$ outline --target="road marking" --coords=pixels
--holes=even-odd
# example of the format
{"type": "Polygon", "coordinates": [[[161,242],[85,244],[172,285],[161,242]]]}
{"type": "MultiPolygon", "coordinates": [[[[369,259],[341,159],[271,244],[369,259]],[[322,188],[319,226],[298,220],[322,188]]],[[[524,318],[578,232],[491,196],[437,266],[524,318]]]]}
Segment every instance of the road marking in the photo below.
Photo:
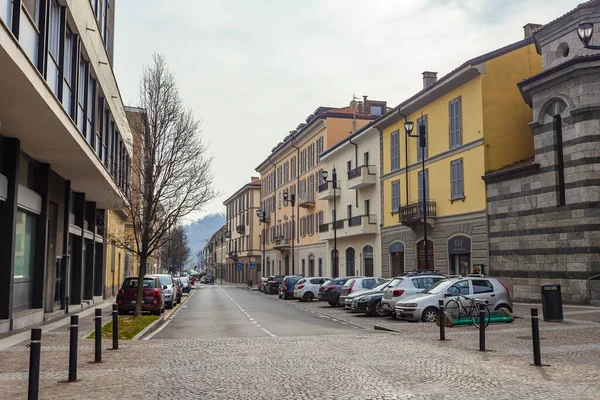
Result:
{"type": "Polygon", "coordinates": [[[261,330],[262,330],[270,336],[273,337],[277,337],[277,336],[266,329],[265,328],[261,328],[261,330]]]}
{"type": "Polygon", "coordinates": [[[252,318],[250,316],[233,298],[220,287],[218,288],[228,297],[249,320],[251,322],[254,324],[267,334],[272,337],[277,337],[276,335],[264,328],[257,324],[257,322],[252,318]]]}
{"type": "Polygon", "coordinates": [[[164,329],[172,320],[173,319],[170,319],[165,322],[164,322],[162,326],[161,326],[153,332],[151,333],[147,336],[142,339],[143,340],[148,340],[150,339],[164,329]]]}

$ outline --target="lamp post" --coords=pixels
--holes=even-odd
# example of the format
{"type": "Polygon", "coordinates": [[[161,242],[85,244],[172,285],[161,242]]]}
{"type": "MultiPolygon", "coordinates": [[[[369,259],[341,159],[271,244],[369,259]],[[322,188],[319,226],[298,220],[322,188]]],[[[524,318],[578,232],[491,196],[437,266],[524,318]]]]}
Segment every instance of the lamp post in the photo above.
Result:
{"type": "Polygon", "coordinates": [[[291,245],[292,257],[292,275],[296,274],[295,273],[295,267],[294,269],[295,261],[294,246],[294,242],[295,236],[294,238],[295,225],[294,218],[295,198],[295,194],[293,193],[289,194],[287,189],[285,189],[283,193],[283,198],[286,203],[289,201],[291,203],[292,211],[292,227],[291,231],[292,231],[291,237],[292,247],[291,245]]]}
{"type": "Polygon", "coordinates": [[[577,33],[582,43],[586,49],[596,50],[600,50],[600,45],[591,45],[589,44],[591,40],[593,34],[594,24],[589,22],[585,22],[578,25],[577,29],[577,33]]]}
{"type": "Polygon", "coordinates": [[[222,232],[221,237],[221,255],[219,272],[220,278],[220,282],[222,285],[223,281],[223,272],[224,246],[224,240],[225,232],[222,232]]]}
{"type": "Polygon", "coordinates": [[[334,257],[333,274],[332,274],[334,278],[339,276],[339,253],[337,247],[337,224],[336,201],[337,177],[335,166],[332,170],[332,180],[327,180],[328,175],[328,171],[324,170],[320,173],[324,182],[329,183],[331,182],[333,187],[334,193],[333,221],[334,239],[334,257]]]}
{"type": "MultiPolygon", "coordinates": [[[[426,136],[426,126],[423,124],[419,124],[419,130],[418,134],[414,135],[412,133],[414,126],[414,122],[407,120],[405,120],[404,126],[406,135],[409,137],[419,138],[419,148],[422,153],[422,181],[423,193],[422,204],[424,239],[424,254],[425,270],[429,269],[428,256],[427,219],[427,193],[428,189],[426,185],[425,160],[426,136]]],[[[404,172],[408,175],[408,169],[404,172]]]]}
{"type": "MultiPolygon", "coordinates": [[[[264,273],[266,277],[267,276],[266,272],[265,261],[265,243],[266,225],[265,226],[262,230],[261,236],[262,252],[262,263],[261,263],[263,270],[263,275],[264,273]]],[[[257,215],[261,224],[263,223],[267,224],[266,223],[266,212],[260,209],[256,211],[256,215],[257,215]]]]}

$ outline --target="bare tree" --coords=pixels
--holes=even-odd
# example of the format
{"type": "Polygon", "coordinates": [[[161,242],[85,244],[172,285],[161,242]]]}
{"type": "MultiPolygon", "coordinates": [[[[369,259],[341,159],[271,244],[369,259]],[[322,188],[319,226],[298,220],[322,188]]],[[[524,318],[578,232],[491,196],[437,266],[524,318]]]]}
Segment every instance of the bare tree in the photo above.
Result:
{"type": "Polygon", "coordinates": [[[188,260],[190,253],[189,245],[186,233],[184,227],[178,224],[168,235],[167,241],[165,242],[160,250],[162,265],[169,265],[169,273],[176,273],[181,266],[188,260]]]}
{"type": "Polygon", "coordinates": [[[147,270],[147,261],[168,241],[168,233],[176,227],[179,221],[191,213],[199,210],[218,195],[213,188],[213,177],[211,169],[212,159],[207,153],[207,148],[202,142],[200,131],[200,124],[191,111],[184,106],[173,75],[168,69],[164,56],[154,53],[152,65],[144,69],[140,85],[140,110],[138,118],[128,117],[133,135],[133,157],[130,170],[131,176],[131,183],[126,194],[128,202],[126,209],[133,233],[120,244],[130,249],[139,258],[139,281],[135,314],[140,316],[142,308],[142,282],[147,270]]]}

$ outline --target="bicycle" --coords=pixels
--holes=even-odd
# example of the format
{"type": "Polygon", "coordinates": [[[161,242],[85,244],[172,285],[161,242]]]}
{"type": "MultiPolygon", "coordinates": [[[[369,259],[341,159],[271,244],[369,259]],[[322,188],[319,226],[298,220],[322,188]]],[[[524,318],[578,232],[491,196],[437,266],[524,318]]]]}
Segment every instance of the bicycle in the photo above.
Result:
{"type": "Polygon", "coordinates": [[[479,328],[480,324],[480,315],[479,305],[483,303],[485,318],[484,316],[485,328],[490,324],[491,315],[486,300],[474,299],[459,294],[456,299],[449,300],[445,306],[445,310],[451,315],[454,320],[459,320],[465,318],[470,318],[472,321],[474,326],[479,328]],[[460,300],[461,297],[468,301],[469,305],[467,309],[460,300]]]}

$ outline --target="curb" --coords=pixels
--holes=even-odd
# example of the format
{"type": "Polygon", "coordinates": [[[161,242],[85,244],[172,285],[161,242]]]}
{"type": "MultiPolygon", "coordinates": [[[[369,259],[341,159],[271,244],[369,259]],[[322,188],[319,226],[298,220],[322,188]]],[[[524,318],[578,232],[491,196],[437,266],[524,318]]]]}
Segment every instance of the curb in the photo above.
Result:
{"type": "Polygon", "coordinates": [[[383,326],[374,325],[374,330],[387,331],[387,332],[402,333],[400,332],[389,328],[381,327],[383,326]]]}
{"type": "Polygon", "coordinates": [[[181,303],[177,305],[166,314],[155,321],[146,327],[132,338],[131,341],[140,340],[144,336],[149,333],[150,333],[166,322],[169,317],[182,305],[189,299],[191,295],[181,299],[181,303]]]}

